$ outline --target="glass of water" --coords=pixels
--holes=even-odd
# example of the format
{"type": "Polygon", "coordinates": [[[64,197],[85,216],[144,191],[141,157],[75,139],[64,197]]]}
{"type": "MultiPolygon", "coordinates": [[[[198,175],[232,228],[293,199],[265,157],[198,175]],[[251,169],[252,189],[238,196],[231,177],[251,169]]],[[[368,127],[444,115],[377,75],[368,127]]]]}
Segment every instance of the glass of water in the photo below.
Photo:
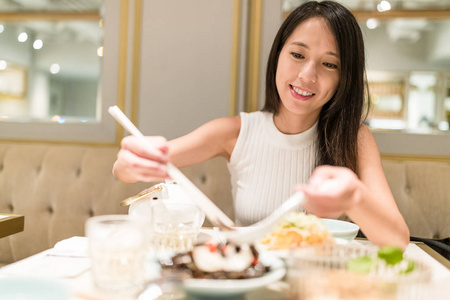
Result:
{"type": "Polygon", "coordinates": [[[159,203],[151,207],[151,244],[155,252],[183,252],[191,250],[195,244],[204,218],[204,213],[199,207],[194,204],[188,203],[182,203],[173,202],[169,203],[159,203]]]}
{"type": "Polygon", "coordinates": [[[146,248],[148,238],[144,233],[144,227],[142,221],[132,219],[127,215],[104,215],[90,218],[86,223],[86,233],[89,243],[89,255],[91,259],[93,283],[100,289],[107,292],[118,292],[125,294],[132,294],[140,291],[143,287],[145,279],[145,261],[147,253],[146,248]]]}

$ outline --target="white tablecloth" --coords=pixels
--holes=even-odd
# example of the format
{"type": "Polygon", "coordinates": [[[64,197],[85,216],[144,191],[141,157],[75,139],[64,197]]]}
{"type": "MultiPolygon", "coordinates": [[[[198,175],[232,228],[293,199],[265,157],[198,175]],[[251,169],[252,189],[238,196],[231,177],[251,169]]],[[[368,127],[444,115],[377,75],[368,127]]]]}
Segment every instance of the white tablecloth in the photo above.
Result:
{"type": "MultiPolygon", "coordinates": [[[[82,237],[77,237],[60,242],[53,248],[12,264],[6,266],[0,269],[0,278],[20,276],[46,278],[60,281],[72,288],[74,295],[70,300],[114,300],[118,299],[125,300],[123,296],[119,297],[103,294],[94,287],[89,269],[90,269],[90,262],[87,254],[86,239],[82,237]]],[[[439,289],[446,289],[450,280],[450,270],[436,260],[415,244],[411,242],[408,246],[405,252],[405,256],[413,259],[422,261],[428,265],[431,269],[431,280],[434,285],[432,288],[433,292],[439,292],[439,289]]],[[[259,300],[284,299],[284,295],[288,285],[282,282],[279,282],[266,287],[261,290],[252,292],[247,294],[245,299],[250,300],[259,300]]],[[[359,240],[351,243],[359,243],[365,246],[371,246],[370,242],[359,240]]],[[[448,294],[446,290],[442,292],[448,294]]]]}

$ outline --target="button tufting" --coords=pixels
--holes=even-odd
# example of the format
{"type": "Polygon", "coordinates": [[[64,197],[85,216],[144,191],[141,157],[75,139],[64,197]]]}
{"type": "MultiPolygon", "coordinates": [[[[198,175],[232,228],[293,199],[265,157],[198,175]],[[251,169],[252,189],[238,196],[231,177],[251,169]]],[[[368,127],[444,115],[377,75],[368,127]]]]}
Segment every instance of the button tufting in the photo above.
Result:
{"type": "Polygon", "coordinates": [[[54,210],[53,207],[49,206],[51,207],[48,207],[48,212],[51,214],[53,214],[54,210]]]}
{"type": "Polygon", "coordinates": [[[81,168],[78,168],[76,172],[76,177],[80,177],[81,173],[81,168]]]}
{"type": "Polygon", "coordinates": [[[8,208],[11,213],[14,211],[14,206],[11,204],[10,205],[9,203],[8,208]]]}
{"type": "Polygon", "coordinates": [[[0,172],[3,171],[3,164],[0,164],[0,172]]]}
{"type": "Polygon", "coordinates": [[[408,194],[410,194],[411,190],[410,187],[406,186],[408,187],[405,187],[405,192],[408,194]]]}
{"type": "Polygon", "coordinates": [[[440,239],[440,234],[438,233],[434,233],[436,234],[433,234],[432,238],[435,239],[440,239]]]}
{"type": "Polygon", "coordinates": [[[40,165],[41,166],[37,166],[36,171],[38,175],[41,171],[42,167],[41,165],[40,165]]]}
{"type": "Polygon", "coordinates": [[[89,216],[92,217],[94,216],[94,212],[91,208],[88,213],[89,216]]]}
{"type": "Polygon", "coordinates": [[[202,175],[200,179],[202,184],[205,184],[207,180],[207,179],[206,175],[202,175]]]}

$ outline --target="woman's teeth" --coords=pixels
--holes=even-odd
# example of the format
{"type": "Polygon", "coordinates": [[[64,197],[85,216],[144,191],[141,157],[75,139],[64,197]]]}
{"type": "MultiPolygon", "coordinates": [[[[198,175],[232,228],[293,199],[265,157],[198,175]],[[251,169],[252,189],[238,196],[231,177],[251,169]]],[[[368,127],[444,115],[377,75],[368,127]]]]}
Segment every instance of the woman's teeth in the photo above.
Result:
{"type": "Polygon", "coordinates": [[[292,87],[295,92],[300,95],[305,96],[309,96],[313,95],[313,93],[309,93],[298,88],[294,87],[292,87]]]}

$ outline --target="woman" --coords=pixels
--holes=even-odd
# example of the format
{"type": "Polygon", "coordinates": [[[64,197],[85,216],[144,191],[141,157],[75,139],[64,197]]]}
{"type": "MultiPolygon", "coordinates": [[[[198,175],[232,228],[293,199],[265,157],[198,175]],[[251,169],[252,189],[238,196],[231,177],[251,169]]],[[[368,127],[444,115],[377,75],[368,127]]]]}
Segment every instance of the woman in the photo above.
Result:
{"type": "Polygon", "coordinates": [[[124,137],[113,172],[116,177],[125,182],[161,180],[168,177],[165,165],[168,161],[179,167],[195,164],[220,155],[227,159],[232,181],[236,220],[238,224],[247,225],[262,219],[282,203],[295,189],[302,190],[307,196],[305,210],[321,217],[335,217],[345,214],[358,225],[367,237],[377,245],[395,245],[405,248],[409,240],[409,231],[396,205],[383,172],[378,148],[370,131],[362,122],[364,118],[365,64],[363,39],[359,26],[351,13],[341,5],[332,1],[314,2],[305,3],[292,12],[280,28],[272,46],[267,68],[265,105],[262,111],[250,113],[242,113],[238,116],[217,119],[207,123],[187,135],[168,142],[163,137],[146,137],[155,146],[150,149],[143,147],[135,137],[124,137]]]}

